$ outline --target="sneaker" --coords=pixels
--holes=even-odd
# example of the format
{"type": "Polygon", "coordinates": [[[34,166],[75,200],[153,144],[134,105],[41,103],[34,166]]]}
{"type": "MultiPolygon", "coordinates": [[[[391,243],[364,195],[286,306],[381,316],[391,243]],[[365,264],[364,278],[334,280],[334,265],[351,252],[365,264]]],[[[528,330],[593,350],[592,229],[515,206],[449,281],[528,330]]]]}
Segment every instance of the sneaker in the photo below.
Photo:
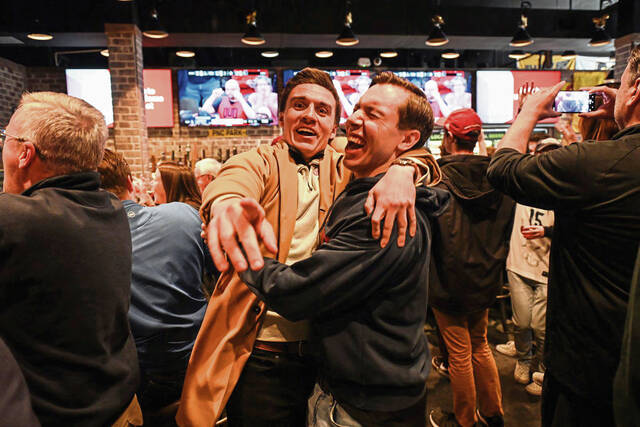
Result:
{"type": "Polygon", "coordinates": [[[516,382],[521,384],[525,384],[525,385],[530,383],[530,365],[527,363],[522,363],[519,361],[517,361],[515,367],[514,374],[514,378],[516,382]]]}
{"type": "Polygon", "coordinates": [[[454,413],[444,411],[440,408],[435,408],[430,412],[429,417],[430,425],[433,427],[460,427],[460,425],[457,421],[454,413]]]}
{"type": "Polygon", "coordinates": [[[437,373],[444,377],[448,379],[450,378],[450,376],[448,368],[445,364],[443,358],[439,356],[434,356],[431,361],[432,365],[437,373]]]}
{"type": "Polygon", "coordinates": [[[514,341],[509,341],[505,344],[500,344],[496,345],[496,349],[499,353],[512,357],[516,356],[517,353],[515,343],[514,341]]]}
{"type": "Polygon", "coordinates": [[[532,375],[532,379],[534,383],[539,384],[537,385],[542,386],[544,378],[544,373],[542,372],[534,372],[532,375]]]}
{"type": "Polygon", "coordinates": [[[536,382],[532,382],[526,386],[525,389],[529,394],[535,396],[540,397],[542,393],[542,385],[541,385],[536,382]]]}
{"type": "Polygon", "coordinates": [[[490,417],[484,416],[480,413],[479,409],[477,409],[476,414],[478,421],[477,425],[491,427],[504,427],[504,420],[502,416],[498,415],[490,417]]]}

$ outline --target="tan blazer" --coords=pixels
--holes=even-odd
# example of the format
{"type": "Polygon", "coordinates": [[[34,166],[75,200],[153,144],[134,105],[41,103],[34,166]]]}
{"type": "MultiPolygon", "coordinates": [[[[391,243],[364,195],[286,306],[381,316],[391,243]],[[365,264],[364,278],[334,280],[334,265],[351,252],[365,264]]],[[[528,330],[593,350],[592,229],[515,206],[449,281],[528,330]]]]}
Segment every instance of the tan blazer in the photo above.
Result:
{"type": "MultiPolygon", "coordinates": [[[[239,378],[245,364],[252,351],[266,306],[242,283],[236,272],[228,271],[221,276],[215,287],[191,355],[176,420],[180,426],[215,426],[239,378]]],[[[216,179],[204,191],[201,212],[204,222],[208,224],[212,202],[221,196],[232,195],[255,198],[265,210],[266,218],[273,227],[278,240],[278,260],[284,263],[288,254],[295,224],[297,208],[297,166],[289,154],[288,146],[282,142],[272,146],[261,146],[256,149],[235,156],[225,163],[216,179]]],[[[319,221],[321,225],[330,206],[351,179],[351,173],[343,167],[342,156],[331,147],[327,147],[319,166],[319,221]]],[[[440,181],[440,171],[434,159],[422,148],[403,155],[423,162],[430,170],[430,181],[440,181]]],[[[263,255],[271,255],[261,246],[263,255]]]]}

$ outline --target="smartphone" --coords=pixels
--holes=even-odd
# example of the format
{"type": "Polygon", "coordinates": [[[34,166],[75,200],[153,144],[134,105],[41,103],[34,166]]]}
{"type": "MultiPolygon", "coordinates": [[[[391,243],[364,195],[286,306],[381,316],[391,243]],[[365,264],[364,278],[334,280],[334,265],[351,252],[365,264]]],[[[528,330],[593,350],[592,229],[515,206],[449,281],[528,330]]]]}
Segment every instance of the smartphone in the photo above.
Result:
{"type": "Polygon", "coordinates": [[[554,110],[563,113],[582,113],[596,110],[602,103],[602,95],[598,93],[590,93],[586,91],[560,91],[554,101],[554,110]]]}

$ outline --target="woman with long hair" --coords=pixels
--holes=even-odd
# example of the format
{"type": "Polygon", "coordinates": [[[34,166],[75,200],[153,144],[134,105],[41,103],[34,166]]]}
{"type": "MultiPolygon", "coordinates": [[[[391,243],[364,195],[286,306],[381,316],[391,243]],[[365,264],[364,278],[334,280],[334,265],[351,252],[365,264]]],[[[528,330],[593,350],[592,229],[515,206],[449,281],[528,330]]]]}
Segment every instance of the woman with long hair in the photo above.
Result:
{"type": "Polygon", "coordinates": [[[201,195],[193,172],[185,166],[181,166],[174,162],[165,162],[158,165],[157,169],[154,174],[152,186],[154,199],[156,204],[160,204],[174,202],[182,202],[188,204],[198,211],[201,204],[201,195]]]}

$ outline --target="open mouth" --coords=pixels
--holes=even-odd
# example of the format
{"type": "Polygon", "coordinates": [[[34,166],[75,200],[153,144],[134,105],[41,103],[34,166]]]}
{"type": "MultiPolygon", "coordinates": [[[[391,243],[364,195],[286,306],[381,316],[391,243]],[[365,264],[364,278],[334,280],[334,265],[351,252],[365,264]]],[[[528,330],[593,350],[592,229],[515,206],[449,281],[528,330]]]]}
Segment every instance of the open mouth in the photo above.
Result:
{"type": "Polygon", "coordinates": [[[356,136],[348,136],[346,149],[358,149],[364,147],[366,143],[365,143],[364,139],[361,138],[356,136]]]}
{"type": "Polygon", "coordinates": [[[304,137],[312,137],[316,136],[316,134],[313,130],[306,128],[300,128],[296,130],[296,133],[304,137]]]}

